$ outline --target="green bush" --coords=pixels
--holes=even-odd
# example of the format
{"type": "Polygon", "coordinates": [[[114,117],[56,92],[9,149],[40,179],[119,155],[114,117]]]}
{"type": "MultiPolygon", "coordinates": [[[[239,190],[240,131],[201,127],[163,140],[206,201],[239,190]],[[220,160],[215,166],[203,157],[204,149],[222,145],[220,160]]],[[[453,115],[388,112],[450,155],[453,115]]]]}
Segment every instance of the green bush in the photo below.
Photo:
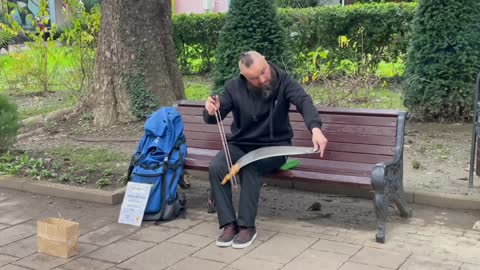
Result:
{"type": "Polygon", "coordinates": [[[17,108],[16,104],[10,101],[8,97],[0,94],[0,152],[8,149],[13,143],[17,133],[19,125],[18,122],[19,117],[18,115],[17,108]]]}
{"type": "MultiPolygon", "coordinates": [[[[0,27],[0,49],[4,48],[8,49],[8,43],[12,41],[15,37],[15,35],[3,30],[0,27]]],[[[0,13],[0,24],[3,23],[3,24],[7,23],[7,22],[2,13],[1,11],[0,13]]]]}
{"type": "MultiPolygon", "coordinates": [[[[291,55],[307,54],[320,48],[329,50],[329,56],[338,62],[344,59],[349,59],[356,63],[361,57],[362,53],[372,57],[371,61],[372,69],[381,61],[396,62],[399,56],[405,54],[409,39],[410,27],[417,3],[387,3],[385,4],[363,4],[347,6],[325,7],[327,6],[299,9],[295,8],[279,9],[278,16],[287,36],[287,44],[291,55]],[[339,48],[339,36],[344,36],[349,40],[348,47],[339,48]]],[[[205,73],[210,71],[215,59],[213,52],[218,43],[220,26],[224,24],[226,14],[203,14],[199,15],[173,15],[173,29],[178,61],[183,73],[205,73]]],[[[303,66],[301,59],[294,59],[296,66],[303,66]]]]}
{"type": "Polygon", "coordinates": [[[177,56],[177,61],[183,74],[202,73],[210,71],[213,67],[215,49],[217,45],[221,26],[224,24],[225,15],[221,13],[209,13],[205,14],[183,14],[172,16],[172,24],[175,43],[177,56]]]}
{"type": "Polygon", "coordinates": [[[96,7],[96,6],[100,6],[102,1],[100,0],[83,0],[83,4],[86,11],[86,12],[90,13],[92,9],[96,7]]]}
{"type": "Polygon", "coordinates": [[[14,35],[0,29],[0,49],[4,48],[8,48],[8,43],[14,40],[15,36],[14,35]]]}
{"type": "Polygon", "coordinates": [[[284,8],[289,8],[287,7],[295,8],[299,8],[314,7],[320,4],[321,4],[322,0],[275,0],[275,5],[276,3],[277,7],[284,8]]]}
{"type": "Polygon", "coordinates": [[[424,120],[455,120],[470,119],[472,111],[473,92],[476,75],[480,70],[480,25],[478,20],[480,12],[480,2],[473,0],[458,1],[454,0],[420,0],[413,24],[413,34],[406,61],[404,102],[406,107],[410,109],[413,115],[424,120]]]}
{"type": "Polygon", "coordinates": [[[405,53],[408,42],[409,27],[413,17],[415,4],[375,4],[355,5],[343,7],[339,6],[298,9],[285,9],[280,11],[284,28],[288,29],[290,40],[290,46],[294,55],[304,54],[313,51],[320,47],[329,51],[330,60],[336,60],[336,65],[345,58],[357,63],[363,55],[369,55],[371,67],[374,70],[380,61],[395,62],[401,54],[405,53]]]}
{"type": "Polygon", "coordinates": [[[391,2],[415,2],[418,0],[355,0],[355,2],[354,4],[370,3],[374,3],[391,2]]]}
{"type": "Polygon", "coordinates": [[[222,28],[218,45],[216,49],[214,73],[214,87],[216,92],[220,91],[226,81],[238,75],[238,60],[241,53],[246,51],[253,50],[257,51],[265,56],[268,60],[277,65],[281,66],[288,60],[287,53],[286,33],[280,24],[276,9],[273,0],[232,0],[229,11],[226,16],[224,24],[222,28]]]}

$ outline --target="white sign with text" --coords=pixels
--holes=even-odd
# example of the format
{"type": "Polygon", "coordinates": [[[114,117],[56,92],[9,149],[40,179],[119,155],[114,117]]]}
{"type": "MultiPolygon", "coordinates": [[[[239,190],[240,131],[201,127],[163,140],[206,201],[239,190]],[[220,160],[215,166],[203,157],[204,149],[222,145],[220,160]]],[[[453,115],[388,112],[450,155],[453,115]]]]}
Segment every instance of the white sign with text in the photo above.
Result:
{"type": "Polygon", "coordinates": [[[152,185],[132,182],[128,182],[125,193],[121,208],[118,222],[120,223],[133,225],[136,226],[141,226],[145,210],[149,197],[151,186],[152,185]]]}

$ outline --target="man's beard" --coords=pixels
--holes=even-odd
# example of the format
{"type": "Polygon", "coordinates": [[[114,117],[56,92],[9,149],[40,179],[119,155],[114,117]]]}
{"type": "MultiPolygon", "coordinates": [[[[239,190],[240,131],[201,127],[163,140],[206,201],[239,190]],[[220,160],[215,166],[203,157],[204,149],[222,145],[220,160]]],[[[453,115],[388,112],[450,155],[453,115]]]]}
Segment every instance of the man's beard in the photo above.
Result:
{"type": "Polygon", "coordinates": [[[270,88],[266,89],[265,89],[262,91],[264,99],[265,98],[270,98],[272,96],[273,92],[274,91],[270,88]]]}
{"type": "Polygon", "coordinates": [[[272,69],[271,68],[272,76],[270,82],[266,85],[261,87],[257,87],[253,86],[250,82],[247,81],[247,85],[248,89],[253,91],[255,93],[262,96],[264,98],[269,98],[272,96],[273,92],[273,85],[277,84],[276,83],[277,77],[275,71],[272,69]]]}
{"type": "Polygon", "coordinates": [[[271,87],[271,83],[262,87],[256,87],[251,84],[252,83],[247,82],[247,86],[249,90],[250,90],[257,95],[260,95],[265,98],[269,98],[272,95],[273,91],[271,87]]]}

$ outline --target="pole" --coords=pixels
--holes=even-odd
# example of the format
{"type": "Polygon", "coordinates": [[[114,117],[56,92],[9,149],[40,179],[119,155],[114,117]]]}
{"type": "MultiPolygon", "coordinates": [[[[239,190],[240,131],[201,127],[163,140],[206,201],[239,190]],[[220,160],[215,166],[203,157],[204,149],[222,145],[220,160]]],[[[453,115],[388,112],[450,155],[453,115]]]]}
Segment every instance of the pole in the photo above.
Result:
{"type": "Polygon", "coordinates": [[[476,161],[475,156],[476,158],[476,148],[479,129],[480,129],[479,114],[478,110],[479,106],[479,102],[480,80],[480,72],[477,77],[476,86],[475,84],[474,90],[475,94],[474,103],[474,108],[473,125],[472,129],[471,150],[470,164],[469,177],[469,188],[473,188],[473,179],[474,169],[476,161]]]}

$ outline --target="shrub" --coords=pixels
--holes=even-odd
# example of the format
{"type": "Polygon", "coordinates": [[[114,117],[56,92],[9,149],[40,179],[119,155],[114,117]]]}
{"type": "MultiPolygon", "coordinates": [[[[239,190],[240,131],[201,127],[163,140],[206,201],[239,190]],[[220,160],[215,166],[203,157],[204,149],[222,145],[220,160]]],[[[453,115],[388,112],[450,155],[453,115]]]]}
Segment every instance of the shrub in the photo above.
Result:
{"type": "Polygon", "coordinates": [[[86,12],[90,13],[93,8],[100,6],[102,1],[100,0],[82,0],[83,4],[86,11],[86,12]]]}
{"type": "Polygon", "coordinates": [[[8,49],[8,43],[14,40],[15,36],[12,34],[8,32],[4,31],[0,29],[0,49],[4,48],[7,49],[8,49]]]}
{"type": "Polygon", "coordinates": [[[408,40],[410,22],[413,18],[415,4],[390,4],[375,4],[355,5],[344,7],[339,6],[298,9],[285,9],[280,11],[284,28],[288,30],[290,38],[290,46],[294,55],[306,54],[313,51],[320,47],[329,51],[329,60],[333,60],[337,64],[344,59],[348,59],[354,62],[361,60],[362,55],[369,55],[371,67],[374,70],[380,61],[394,62],[406,51],[408,40]],[[346,44],[340,44],[345,40],[346,44]]]}
{"type": "Polygon", "coordinates": [[[70,18],[70,24],[63,29],[59,39],[65,43],[70,48],[67,52],[70,57],[63,57],[69,60],[65,71],[66,75],[63,83],[67,89],[72,90],[79,98],[89,88],[92,82],[95,59],[95,52],[97,47],[98,37],[100,30],[101,15],[100,0],[93,0],[83,1],[83,6],[80,0],[68,0],[69,11],[77,15],[70,18]]]}
{"type": "Polygon", "coordinates": [[[289,7],[293,8],[297,8],[314,7],[325,1],[321,0],[275,0],[275,2],[278,7],[285,8],[289,7]]]}
{"type": "Polygon", "coordinates": [[[177,56],[177,60],[179,67],[183,74],[198,73],[208,72],[212,69],[214,61],[214,55],[215,49],[218,43],[220,28],[224,23],[225,15],[221,13],[209,13],[205,14],[183,14],[172,16],[172,22],[173,32],[177,56]]]}
{"type": "Polygon", "coordinates": [[[16,104],[10,101],[8,97],[0,94],[0,152],[8,149],[13,143],[17,133],[19,125],[18,123],[19,119],[17,108],[16,104]]]}
{"type": "Polygon", "coordinates": [[[390,2],[414,2],[418,0],[350,0],[355,2],[354,3],[354,4],[369,3],[373,3],[390,2]]]}
{"type": "Polygon", "coordinates": [[[288,59],[286,52],[287,52],[286,33],[281,26],[273,0],[232,0],[229,12],[227,13],[224,24],[221,31],[218,45],[216,49],[214,73],[214,87],[215,92],[221,91],[224,83],[238,74],[238,60],[241,53],[246,51],[253,50],[257,51],[265,56],[269,61],[280,66],[288,59]]]}
{"type": "MultiPolygon", "coordinates": [[[[361,46],[363,53],[373,57],[370,62],[373,69],[380,61],[396,62],[399,56],[405,55],[409,39],[411,22],[416,8],[416,3],[388,3],[386,4],[362,4],[343,7],[319,7],[298,9],[296,8],[278,9],[278,17],[287,37],[287,47],[291,55],[307,54],[320,48],[328,50],[330,59],[340,61],[346,58],[356,62],[362,57],[358,52],[361,46]],[[348,47],[340,48],[338,39],[343,36],[349,40],[348,47]]],[[[174,38],[180,69],[185,73],[208,73],[215,62],[214,51],[218,44],[221,26],[225,24],[227,14],[221,14],[177,15],[173,16],[173,26],[174,38]]],[[[293,59],[295,66],[304,66],[303,62],[298,59],[293,59]]]]}
{"type": "Polygon", "coordinates": [[[420,0],[413,24],[413,34],[407,57],[405,74],[404,101],[405,105],[415,117],[427,120],[459,120],[471,118],[473,92],[476,75],[480,70],[480,25],[478,21],[478,14],[480,14],[480,2],[473,0],[458,1],[454,0],[420,0]]]}

